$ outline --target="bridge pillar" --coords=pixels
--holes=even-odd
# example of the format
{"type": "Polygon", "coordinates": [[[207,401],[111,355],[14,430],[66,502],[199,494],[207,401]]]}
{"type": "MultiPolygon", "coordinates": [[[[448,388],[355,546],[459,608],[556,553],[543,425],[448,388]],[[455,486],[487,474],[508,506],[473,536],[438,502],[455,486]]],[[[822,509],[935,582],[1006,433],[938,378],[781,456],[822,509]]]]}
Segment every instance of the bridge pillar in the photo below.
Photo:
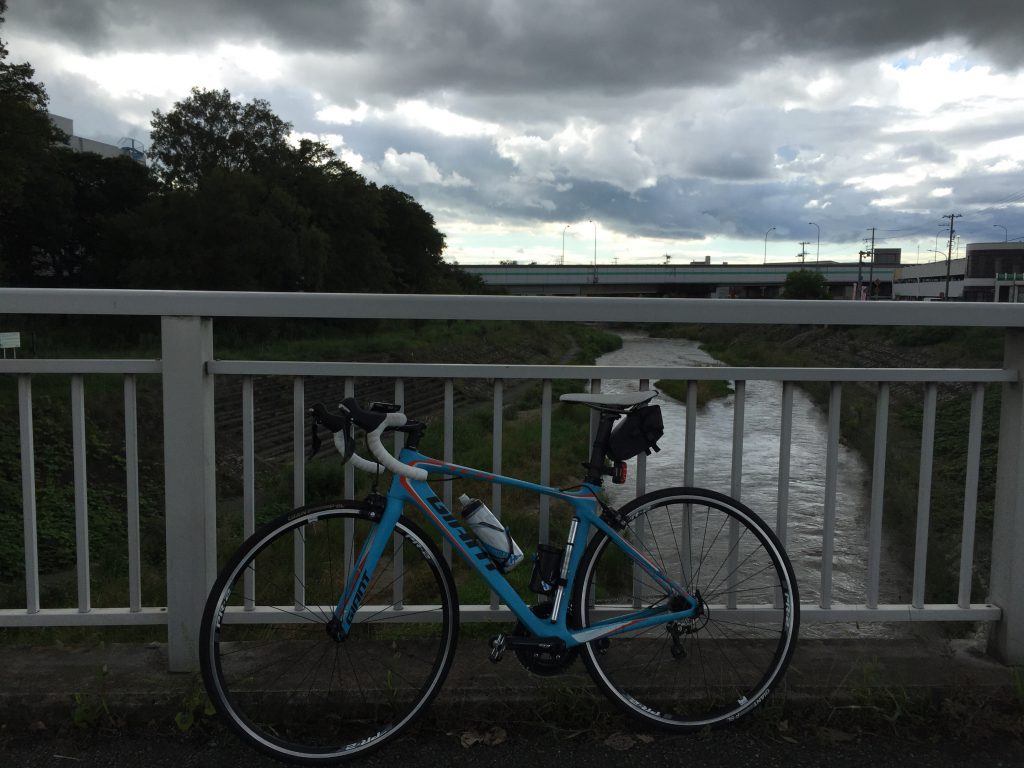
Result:
{"type": "Polygon", "coordinates": [[[1003,385],[1002,391],[992,550],[990,601],[1002,608],[1002,617],[991,638],[989,651],[1006,664],[1024,665],[1024,329],[1007,327],[1004,356],[1004,369],[1017,371],[1017,381],[1003,385]]]}
{"type": "Polygon", "coordinates": [[[207,372],[206,364],[213,356],[212,319],[196,317],[163,317],[161,326],[165,485],[166,546],[169,669],[173,672],[190,672],[198,669],[199,628],[206,597],[216,575],[216,505],[213,376],[207,372]]]}

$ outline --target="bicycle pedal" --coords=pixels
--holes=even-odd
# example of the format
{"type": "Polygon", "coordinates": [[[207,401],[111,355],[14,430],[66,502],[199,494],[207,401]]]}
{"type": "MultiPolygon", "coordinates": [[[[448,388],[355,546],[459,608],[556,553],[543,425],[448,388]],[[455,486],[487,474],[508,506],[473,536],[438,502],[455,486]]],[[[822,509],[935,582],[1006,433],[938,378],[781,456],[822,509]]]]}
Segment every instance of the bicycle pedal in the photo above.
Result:
{"type": "Polygon", "coordinates": [[[499,634],[490,640],[491,650],[489,656],[491,662],[496,663],[500,662],[503,656],[507,646],[507,637],[503,634],[499,634]]]}

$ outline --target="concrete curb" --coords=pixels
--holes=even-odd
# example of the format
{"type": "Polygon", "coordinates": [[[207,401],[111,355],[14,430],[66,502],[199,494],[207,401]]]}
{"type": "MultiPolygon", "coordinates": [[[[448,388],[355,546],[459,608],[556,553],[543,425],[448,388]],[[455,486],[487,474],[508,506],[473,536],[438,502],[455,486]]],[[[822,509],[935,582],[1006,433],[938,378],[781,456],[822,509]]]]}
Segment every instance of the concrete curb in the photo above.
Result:
{"type": "MultiPolygon", "coordinates": [[[[74,724],[101,725],[106,722],[174,724],[175,716],[202,709],[203,691],[199,673],[173,674],[167,672],[167,649],[163,644],[115,644],[89,648],[3,647],[3,673],[0,688],[0,723],[12,728],[74,724]]],[[[788,706],[831,706],[867,702],[892,693],[908,700],[917,697],[965,697],[1024,705],[1021,673],[987,656],[972,641],[868,640],[810,640],[801,640],[777,697],[788,706]]],[[[434,706],[435,710],[470,708],[477,716],[493,710],[498,715],[533,718],[554,708],[607,706],[578,660],[565,675],[543,678],[526,672],[511,655],[498,664],[489,662],[487,641],[463,639],[452,670],[434,706]]]]}

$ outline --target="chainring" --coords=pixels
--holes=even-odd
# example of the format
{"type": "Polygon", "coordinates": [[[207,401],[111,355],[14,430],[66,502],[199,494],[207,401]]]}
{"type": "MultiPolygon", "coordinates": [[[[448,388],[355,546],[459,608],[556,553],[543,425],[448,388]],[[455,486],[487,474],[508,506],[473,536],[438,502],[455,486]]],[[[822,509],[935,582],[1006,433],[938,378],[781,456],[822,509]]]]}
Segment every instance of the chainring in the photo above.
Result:
{"type": "MultiPolygon", "coordinates": [[[[526,648],[517,648],[513,650],[521,665],[532,673],[542,676],[554,676],[560,674],[572,664],[578,654],[578,648],[566,649],[556,653],[542,651],[538,649],[526,648]]],[[[539,618],[545,619],[550,618],[553,604],[548,601],[531,607],[531,612],[539,618]]],[[[518,620],[512,631],[512,636],[521,637],[530,637],[529,631],[518,620]]]]}

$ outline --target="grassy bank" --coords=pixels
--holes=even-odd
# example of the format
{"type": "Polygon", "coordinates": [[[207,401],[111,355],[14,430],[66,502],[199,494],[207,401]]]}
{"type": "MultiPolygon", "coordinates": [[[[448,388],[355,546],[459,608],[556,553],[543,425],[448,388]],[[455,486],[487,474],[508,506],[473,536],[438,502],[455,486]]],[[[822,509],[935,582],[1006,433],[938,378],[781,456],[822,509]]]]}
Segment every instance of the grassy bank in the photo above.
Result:
{"type": "MultiPolygon", "coordinates": [[[[697,385],[697,407],[702,407],[712,400],[729,396],[734,391],[728,381],[712,381],[698,380],[697,385]]],[[[659,380],[654,383],[654,388],[665,393],[674,399],[682,403],[686,403],[688,394],[688,382],[676,380],[659,380]]]]}
{"type": "MultiPolygon", "coordinates": [[[[940,328],[859,328],[788,326],[695,326],[651,327],[652,335],[697,339],[710,354],[730,364],[742,366],[845,367],[1000,367],[1002,359],[1002,333],[988,329],[940,328]]],[[[931,495],[926,600],[930,602],[957,602],[970,398],[969,388],[945,384],[939,388],[931,495]]],[[[886,460],[885,525],[905,551],[913,554],[916,527],[923,402],[923,385],[892,386],[886,460]]],[[[983,601],[988,585],[1000,394],[998,386],[986,389],[972,601],[983,601]]],[[[871,465],[873,461],[876,385],[847,385],[842,389],[841,438],[871,465]]],[[[808,384],[804,388],[824,408],[828,403],[828,384],[808,384]]]]}
{"type": "MultiPolygon", "coordinates": [[[[271,333],[268,328],[232,327],[218,321],[215,340],[217,358],[334,360],[416,362],[588,363],[621,343],[618,337],[587,326],[543,323],[445,322],[393,324],[385,333],[363,323],[290,324],[271,333]]],[[[86,376],[86,442],[92,601],[94,607],[124,606],[128,603],[123,394],[120,376],[86,376]]],[[[76,606],[74,488],[68,376],[35,375],[32,380],[36,472],[37,530],[43,608],[76,606]]],[[[143,585],[143,604],[164,605],[164,554],[163,483],[160,382],[156,376],[142,376],[138,381],[143,585]]],[[[23,607],[25,602],[21,473],[16,376],[0,377],[0,509],[7,510],[0,518],[0,608],[23,607]]],[[[157,354],[148,330],[136,339],[92,337],[56,322],[35,334],[34,347],[41,356],[58,356],[61,349],[74,357],[151,357],[157,354]]],[[[506,394],[504,472],[535,479],[538,475],[539,422],[532,418],[518,419],[519,412],[538,407],[540,395],[511,385],[506,394]]],[[[490,468],[491,409],[486,405],[478,412],[469,408],[456,427],[456,457],[460,462],[490,468]]],[[[260,518],[267,518],[290,506],[290,467],[260,466],[260,518]]],[[[218,465],[223,552],[237,537],[233,518],[240,466],[218,465]]],[[[307,500],[338,499],[342,489],[337,461],[313,461],[307,468],[307,500]]],[[[93,637],[102,630],[68,628],[41,632],[0,629],[0,638],[25,638],[34,642],[93,637]]],[[[574,466],[561,457],[572,451],[558,442],[579,431],[561,424],[563,419],[586,419],[556,407],[552,467],[574,466]]],[[[440,452],[441,429],[435,429],[423,449],[440,452]]],[[[523,541],[537,541],[535,532],[522,532],[523,541]]],[[[118,639],[134,639],[133,633],[119,630],[118,639]]],[[[518,504],[514,494],[507,495],[510,510],[518,504]]],[[[489,500],[489,490],[481,489],[475,493],[489,500]]]]}

